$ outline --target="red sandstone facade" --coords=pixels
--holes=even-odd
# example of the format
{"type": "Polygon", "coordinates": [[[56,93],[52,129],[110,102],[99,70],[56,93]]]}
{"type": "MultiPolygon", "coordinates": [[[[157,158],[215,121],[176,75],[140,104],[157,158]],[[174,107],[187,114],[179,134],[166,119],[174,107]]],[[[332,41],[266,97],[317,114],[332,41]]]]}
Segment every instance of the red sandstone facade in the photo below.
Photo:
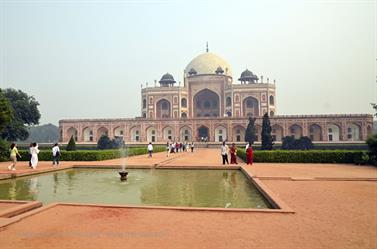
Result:
{"type": "Polygon", "coordinates": [[[276,141],[281,141],[284,136],[292,135],[297,138],[301,136],[308,136],[314,141],[336,142],[357,141],[365,140],[368,135],[372,133],[373,127],[373,116],[368,114],[338,115],[302,115],[292,116],[276,115],[276,82],[270,83],[268,77],[265,82],[262,77],[258,77],[248,70],[244,71],[239,79],[240,83],[234,83],[231,69],[228,63],[216,55],[208,52],[196,57],[189,63],[184,72],[183,86],[174,86],[176,82],[171,74],[165,74],[159,82],[160,86],[141,88],[141,117],[132,119],[89,119],[59,120],[61,142],[67,142],[72,135],[78,143],[95,143],[103,135],[107,135],[111,138],[120,137],[129,143],[136,143],[176,141],[198,141],[205,137],[209,141],[218,142],[226,140],[234,142],[243,142],[249,116],[256,117],[256,127],[259,142],[262,124],[262,115],[267,112],[270,116],[273,136],[276,141]]]}

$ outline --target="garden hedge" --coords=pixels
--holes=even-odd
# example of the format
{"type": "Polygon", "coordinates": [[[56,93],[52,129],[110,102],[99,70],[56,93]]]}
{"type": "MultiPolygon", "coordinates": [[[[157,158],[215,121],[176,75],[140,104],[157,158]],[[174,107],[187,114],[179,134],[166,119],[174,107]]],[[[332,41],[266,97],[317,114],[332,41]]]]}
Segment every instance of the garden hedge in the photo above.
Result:
{"type": "MultiPolygon", "coordinates": [[[[63,161],[99,161],[119,158],[123,157],[123,153],[119,150],[90,150],[84,151],[86,150],[76,151],[63,151],[62,149],[60,160],[63,161]]],[[[129,148],[126,150],[128,156],[133,156],[138,155],[147,154],[147,151],[146,147],[136,147],[134,148],[129,148]]],[[[51,150],[41,150],[37,157],[41,161],[52,161],[52,154],[51,150]]],[[[28,161],[29,157],[27,150],[23,150],[19,152],[22,156],[21,161],[28,161]]],[[[165,151],[165,147],[161,146],[154,146],[154,152],[158,152],[165,151]]]]}
{"type": "MultiPolygon", "coordinates": [[[[364,164],[368,164],[368,152],[360,150],[359,151],[351,150],[274,150],[270,151],[254,151],[254,162],[264,162],[287,163],[345,163],[364,164]]],[[[246,162],[246,156],[244,148],[238,148],[237,155],[246,162]]]]}

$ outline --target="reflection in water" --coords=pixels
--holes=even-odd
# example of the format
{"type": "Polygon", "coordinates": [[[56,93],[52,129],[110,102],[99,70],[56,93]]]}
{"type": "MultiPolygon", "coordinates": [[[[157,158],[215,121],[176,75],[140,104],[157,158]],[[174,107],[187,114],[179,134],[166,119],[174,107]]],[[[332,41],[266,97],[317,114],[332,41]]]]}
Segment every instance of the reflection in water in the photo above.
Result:
{"type": "Polygon", "coordinates": [[[11,181],[13,182],[10,182],[8,190],[9,198],[9,199],[14,200],[16,199],[16,192],[17,194],[16,187],[16,181],[11,181]]]}
{"type": "Polygon", "coordinates": [[[56,173],[53,173],[53,179],[54,183],[53,192],[55,195],[57,192],[58,187],[59,183],[58,178],[58,173],[54,172],[56,173]]]}
{"type": "Polygon", "coordinates": [[[45,203],[58,202],[70,202],[116,204],[156,205],[171,206],[216,207],[249,208],[268,208],[268,204],[257,190],[239,170],[170,170],[166,169],[140,170],[129,170],[130,174],[127,182],[119,182],[117,170],[95,169],[71,169],[52,173],[0,182],[0,199],[40,200],[45,203]]]}
{"type": "Polygon", "coordinates": [[[38,187],[37,189],[38,181],[38,177],[33,177],[29,179],[29,190],[30,194],[37,194],[38,192],[38,187]]]}

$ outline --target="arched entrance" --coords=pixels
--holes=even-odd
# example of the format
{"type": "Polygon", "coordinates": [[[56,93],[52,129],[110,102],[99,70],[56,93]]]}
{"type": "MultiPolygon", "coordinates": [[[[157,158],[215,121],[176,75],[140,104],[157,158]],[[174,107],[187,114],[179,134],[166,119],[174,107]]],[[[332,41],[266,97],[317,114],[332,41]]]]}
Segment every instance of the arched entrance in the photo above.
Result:
{"type": "Polygon", "coordinates": [[[322,129],[319,125],[315,124],[313,124],[309,126],[309,136],[312,141],[322,141],[322,129]]]}
{"type": "Polygon", "coordinates": [[[158,101],[156,105],[156,110],[157,118],[171,118],[171,106],[169,101],[165,99],[162,99],[158,101]]]}
{"type": "Polygon", "coordinates": [[[196,94],[194,97],[194,117],[218,117],[220,114],[220,105],[219,96],[214,92],[208,89],[204,89],[196,94]]]}
{"type": "Polygon", "coordinates": [[[234,127],[233,128],[233,140],[231,141],[236,142],[243,142],[245,138],[245,128],[243,126],[239,125],[238,125],[234,127]]]}
{"type": "Polygon", "coordinates": [[[215,130],[215,141],[218,142],[222,142],[227,140],[227,137],[226,128],[222,126],[218,126],[215,130]]]}
{"type": "Polygon", "coordinates": [[[258,100],[252,97],[248,97],[243,100],[243,115],[244,117],[248,117],[252,116],[255,117],[259,116],[259,105],[258,100]]]}
{"type": "Polygon", "coordinates": [[[341,132],[340,127],[334,124],[330,124],[332,125],[328,125],[328,141],[332,142],[335,141],[335,142],[340,140],[340,136],[341,132]]]}
{"type": "Polygon", "coordinates": [[[209,131],[208,127],[204,126],[200,126],[197,131],[198,131],[198,140],[201,141],[208,141],[209,139],[209,131]]]}

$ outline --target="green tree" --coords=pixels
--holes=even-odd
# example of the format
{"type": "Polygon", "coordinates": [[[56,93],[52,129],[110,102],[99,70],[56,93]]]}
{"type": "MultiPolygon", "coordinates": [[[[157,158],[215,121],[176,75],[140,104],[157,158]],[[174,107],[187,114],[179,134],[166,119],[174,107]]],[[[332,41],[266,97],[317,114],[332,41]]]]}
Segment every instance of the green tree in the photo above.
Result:
{"type": "Polygon", "coordinates": [[[370,160],[372,164],[377,166],[377,133],[368,137],[368,140],[367,138],[366,142],[368,145],[369,150],[370,154],[370,160]]]}
{"type": "Polygon", "coordinates": [[[377,104],[375,103],[371,103],[372,107],[373,108],[375,112],[374,116],[377,118],[377,104]]]}
{"type": "MultiPolygon", "coordinates": [[[[12,108],[7,98],[3,93],[1,89],[0,90],[0,134],[6,126],[10,124],[13,118],[13,113],[12,108]]],[[[0,137],[0,161],[4,161],[8,159],[9,153],[8,154],[9,144],[0,137]]]]}
{"type": "Polygon", "coordinates": [[[67,146],[66,150],[69,151],[76,151],[76,145],[73,135],[72,135],[67,146]]]}
{"type": "Polygon", "coordinates": [[[253,144],[256,139],[257,139],[255,125],[255,118],[249,117],[249,121],[245,134],[245,141],[247,142],[251,142],[253,144]]]}
{"type": "Polygon", "coordinates": [[[7,97],[3,94],[2,90],[0,88],[0,132],[10,123],[13,117],[13,113],[12,108],[7,97]]]}
{"type": "Polygon", "coordinates": [[[272,150],[273,145],[273,141],[271,133],[271,126],[269,117],[267,113],[265,113],[263,117],[263,122],[261,136],[262,140],[262,144],[261,149],[264,150],[272,150]]]}
{"type": "Polygon", "coordinates": [[[4,130],[1,133],[1,137],[9,141],[23,140],[27,139],[29,134],[26,125],[38,125],[39,121],[41,115],[38,109],[39,104],[32,95],[30,96],[20,90],[10,89],[5,89],[3,92],[7,98],[11,105],[13,113],[13,117],[12,122],[5,126],[4,130]]]}

